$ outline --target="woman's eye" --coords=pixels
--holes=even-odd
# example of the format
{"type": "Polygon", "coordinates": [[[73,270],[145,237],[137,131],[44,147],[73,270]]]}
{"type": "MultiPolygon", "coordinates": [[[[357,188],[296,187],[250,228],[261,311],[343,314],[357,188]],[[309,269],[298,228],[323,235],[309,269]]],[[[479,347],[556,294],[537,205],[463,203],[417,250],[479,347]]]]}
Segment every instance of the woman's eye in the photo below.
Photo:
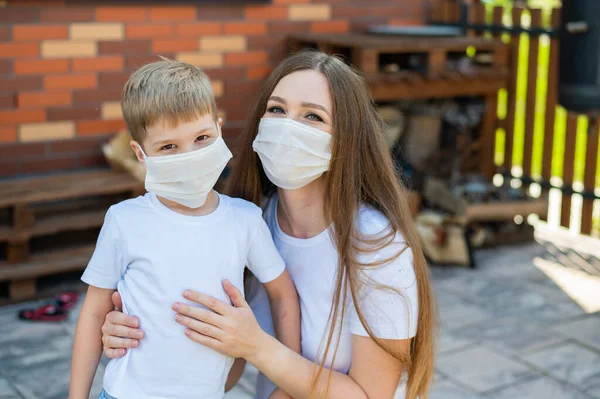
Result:
{"type": "Polygon", "coordinates": [[[173,144],[168,144],[166,145],[161,147],[160,149],[161,151],[164,150],[169,150],[175,148],[175,145],[173,144]]]}
{"type": "Polygon", "coordinates": [[[209,138],[208,135],[202,135],[198,137],[197,138],[196,140],[198,141],[202,141],[205,140],[209,138]]]}
{"type": "Polygon", "coordinates": [[[307,115],[307,118],[312,121],[317,121],[322,122],[323,120],[322,118],[317,115],[313,113],[311,113],[307,115]]]}
{"type": "Polygon", "coordinates": [[[273,106],[273,107],[268,108],[268,112],[273,113],[284,113],[283,109],[281,107],[277,106],[273,106]]]}

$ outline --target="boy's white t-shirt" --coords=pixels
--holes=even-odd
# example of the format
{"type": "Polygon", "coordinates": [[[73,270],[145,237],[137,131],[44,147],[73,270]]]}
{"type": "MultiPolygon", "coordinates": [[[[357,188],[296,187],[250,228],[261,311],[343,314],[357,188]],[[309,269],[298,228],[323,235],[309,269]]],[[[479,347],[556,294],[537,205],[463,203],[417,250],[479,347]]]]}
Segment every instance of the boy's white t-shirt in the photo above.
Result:
{"type": "Polygon", "coordinates": [[[222,280],[227,279],[243,292],[243,272],[246,264],[262,283],[276,279],[285,269],[285,265],[273,243],[270,232],[263,219],[261,209],[249,202],[220,195],[218,208],[210,214],[202,216],[187,216],[174,212],[161,203],[155,195],[150,193],[134,199],[127,200],[111,207],[107,213],[94,253],[82,277],[87,284],[101,288],[118,290],[123,300],[123,311],[138,318],[145,335],[138,348],[130,351],[122,358],[111,360],[105,371],[104,388],[109,395],[119,398],[154,399],[176,398],[187,399],[223,399],[224,385],[233,360],[187,338],[184,333],[185,328],[176,323],[172,305],[176,302],[188,303],[192,306],[200,306],[183,299],[182,294],[185,289],[193,289],[230,303],[222,287],[222,280]]]}
{"type": "MultiPolygon", "coordinates": [[[[289,236],[280,229],[277,217],[277,194],[269,200],[263,215],[272,233],[275,244],[284,261],[299,294],[301,317],[301,343],[302,355],[311,361],[320,360],[329,331],[328,320],[333,298],[336,280],[338,253],[328,229],[309,239],[301,239],[289,236]]],[[[417,285],[411,249],[407,248],[401,255],[391,262],[361,271],[361,276],[367,281],[358,295],[362,312],[374,334],[381,339],[405,339],[415,337],[417,328],[418,304],[417,285]],[[402,292],[402,296],[395,292],[376,287],[378,283],[402,292]]],[[[339,346],[333,366],[331,362],[335,347],[337,330],[325,365],[343,373],[348,373],[351,365],[352,349],[351,340],[353,335],[368,336],[358,317],[354,304],[349,296],[341,331],[339,346]]],[[[382,213],[370,207],[362,206],[358,214],[356,224],[358,231],[366,238],[378,236],[390,223],[382,213]]],[[[260,284],[248,294],[248,300],[261,327],[270,334],[274,333],[267,293],[260,284]]],[[[370,253],[359,254],[359,261],[367,264],[391,258],[406,246],[401,234],[397,233],[393,241],[383,249],[370,253]]],[[[259,374],[255,399],[267,399],[275,387],[263,374],[259,374]]]]}

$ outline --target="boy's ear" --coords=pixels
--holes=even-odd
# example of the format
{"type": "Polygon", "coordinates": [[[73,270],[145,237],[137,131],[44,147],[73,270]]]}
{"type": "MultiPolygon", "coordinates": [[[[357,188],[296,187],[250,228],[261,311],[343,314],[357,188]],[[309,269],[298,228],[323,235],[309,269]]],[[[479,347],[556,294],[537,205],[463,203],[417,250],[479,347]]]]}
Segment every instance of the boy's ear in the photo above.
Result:
{"type": "Polygon", "coordinates": [[[136,156],[141,163],[145,163],[144,156],[142,152],[141,147],[135,140],[131,140],[129,144],[136,155],[136,156]]]}
{"type": "Polygon", "coordinates": [[[221,130],[222,132],[223,120],[222,118],[218,118],[217,125],[218,123],[219,130],[221,130]]]}

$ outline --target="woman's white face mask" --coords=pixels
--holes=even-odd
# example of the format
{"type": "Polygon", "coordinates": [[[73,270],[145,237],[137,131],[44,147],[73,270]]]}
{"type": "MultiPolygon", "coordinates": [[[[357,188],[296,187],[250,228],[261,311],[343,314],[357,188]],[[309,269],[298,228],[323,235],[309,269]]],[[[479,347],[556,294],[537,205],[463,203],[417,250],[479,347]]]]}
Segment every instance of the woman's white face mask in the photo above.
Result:
{"type": "Polygon", "coordinates": [[[178,203],[189,208],[198,208],[204,205],[208,195],[213,188],[232,155],[220,134],[218,138],[211,144],[206,147],[197,150],[179,154],[154,157],[149,157],[142,151],[146,165],[145,188],[156,195],[178,203]]]}
{"type": "Polygon", "coordinates": [[[303,124],[289,118],[263,118],[259,125],[258,134],[253,143],[253,148],[261,160],[263,168],[270,181],[278,187],[285,189],[297,189],[305,186],[318,178],[329,169],[331,157],[331,134],[303,124]]]}

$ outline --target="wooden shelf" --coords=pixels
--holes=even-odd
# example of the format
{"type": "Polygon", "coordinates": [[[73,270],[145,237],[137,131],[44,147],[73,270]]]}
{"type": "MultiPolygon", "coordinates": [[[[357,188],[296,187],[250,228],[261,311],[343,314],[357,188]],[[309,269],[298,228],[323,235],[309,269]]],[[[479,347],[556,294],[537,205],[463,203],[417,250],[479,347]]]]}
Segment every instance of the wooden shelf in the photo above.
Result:
{"type": "Polygon", "coordinates": [[[0,262],[0,281],[14,281],[34,279],[38,277],[59,273],[78,270],[83,270],[89,261],[94,251],[95,245],[90,245],[81,247],[32,255],[28,260],[20,263],[10,264],[4,262],[0,262]]]}
{"type": "Polygon", "coordinates": [[[58,215],[44,218],[36,222],[32,228],[16,230],[9,227],[0,227],[0,242],[20,242],[34,237],[54,234],[66,231],[72,231],[83,230],[96,227],[101,227],[103,223],[106,212],[106,210],[100,210],[96,211],[90,211],[77,214],[58,215]]]}
{"type": "Polygon", "coordinates": [[[506,221],[513,220],[515,216],[520,215],[525,217],[531,214],[546,215],[548,208],[548,200],[543,198],[541,199],[522,201],[510,201],[498,203],[493,203],[471,204],[467,206],[465,216],[467,222],[483,222],[506,221]]]}

